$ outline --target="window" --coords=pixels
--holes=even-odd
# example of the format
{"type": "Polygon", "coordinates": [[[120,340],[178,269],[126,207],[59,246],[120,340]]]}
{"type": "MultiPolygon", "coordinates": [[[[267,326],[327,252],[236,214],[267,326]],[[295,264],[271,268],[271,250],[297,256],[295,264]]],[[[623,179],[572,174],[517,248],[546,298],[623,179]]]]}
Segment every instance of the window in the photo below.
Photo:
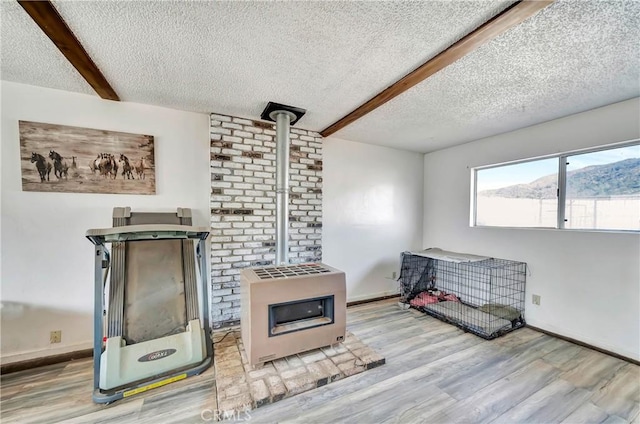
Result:
{"type": "Polygon", "coordinates": [[[568,156],[566,158],[566,185],[564,227],[574,229],[640,230],[640,145],[568,156]]]}
{"type": "Polygon", "coordinates": [[[640,144],[636,143],[624,146],[564,154],[548,158],[474,169],[474,207],[472,213],[472,223],[476,226],[518,227],[605,230],[640,231],[640,144]]]}
{"type": "Polygon", "coordinates": [[[480,170],[476,174],[477,195],[476,200],[476,226],[534,227],[555,227],[557,220],[557,208],[558,170],[557,159],[546,159],[480,170]]]}

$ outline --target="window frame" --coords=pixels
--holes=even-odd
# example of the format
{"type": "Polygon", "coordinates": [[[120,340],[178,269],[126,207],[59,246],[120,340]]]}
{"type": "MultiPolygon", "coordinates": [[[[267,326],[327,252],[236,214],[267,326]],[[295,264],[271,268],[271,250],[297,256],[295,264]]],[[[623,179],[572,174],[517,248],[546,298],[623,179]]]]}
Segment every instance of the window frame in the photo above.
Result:
{"type": "Polygon", "coordinates": [[[479,228],[526,229],[558,230],[563,231],[628,233],[639,234],[640,230],[607,229],[593,228],[595,229],[566,228],[565,224],[566,220],[566,206],[567,172],[568,158],[573,156],[634,146],[640,146],[640,138],[631,140],[588,148],[580,149],[516,160],[481,166],[471,167],[471,195],[470,227],[479,228]],[[478,171],[491,169],[556,158],[558,162],[558,183],[557,206],[557,221],[555,227],[530,226],[511,226],[481,225],[477,224],[477,191],[478,171]]]}

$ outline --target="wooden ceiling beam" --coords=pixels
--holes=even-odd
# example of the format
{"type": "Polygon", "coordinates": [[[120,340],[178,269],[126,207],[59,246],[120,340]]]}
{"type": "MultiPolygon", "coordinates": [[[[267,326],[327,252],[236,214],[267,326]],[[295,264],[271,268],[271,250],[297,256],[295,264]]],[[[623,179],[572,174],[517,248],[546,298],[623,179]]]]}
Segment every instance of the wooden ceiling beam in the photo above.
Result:
{"type": "Polygon", "coordinates": [[[56,46],[101,98],[110,100],[119,101],[120,99],[91,58],[62,18],[51,2],[47,0],[43,1],[30,1],[18,0],[19,3],[27,13],[56,46]]]}
{"type": "Polygon", "coordinates": [[[518,25],[555,1],[553,0],[523,0],[515,3],[439,54],[426,62],[404,77],[390,86],[350,113],[320,132],[323,137],[327,137],[364,116],[434,74],[485,44],[506,31],[518,25]]]}

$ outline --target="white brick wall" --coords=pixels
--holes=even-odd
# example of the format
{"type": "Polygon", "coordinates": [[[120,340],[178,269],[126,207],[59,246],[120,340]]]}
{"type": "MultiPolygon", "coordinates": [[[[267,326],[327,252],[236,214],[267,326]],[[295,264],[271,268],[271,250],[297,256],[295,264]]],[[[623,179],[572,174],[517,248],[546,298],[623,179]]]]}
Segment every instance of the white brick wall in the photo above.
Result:
{"type": "MultiPolygon", "coordinates": [[[[212,312],[214,328],[235,323],[240,319],[239,278],[241,269],[248,267],[272,265],[275,257],[275,128],[273,124],[211,113],[210,135],[211,139],[211,228],[212,312]]],[[[292,128],[290,152],[289,249],[290,263],[321,262],[322,210],[322,138],[318,133],[292,128]]]]}

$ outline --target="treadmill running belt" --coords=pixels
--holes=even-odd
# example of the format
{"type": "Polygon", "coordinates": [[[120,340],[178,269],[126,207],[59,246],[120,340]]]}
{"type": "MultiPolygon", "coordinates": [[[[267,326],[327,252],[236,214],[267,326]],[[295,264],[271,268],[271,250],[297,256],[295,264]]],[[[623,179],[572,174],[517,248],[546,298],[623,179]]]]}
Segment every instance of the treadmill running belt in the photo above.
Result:
{"type": "Polygon", "coordinates": [[[125,326],[123,335],[128,344],[132,344],[155,339],[185,331],[186,323],[186,310],[183,275],[182,240],[158,240],[156,241],[140,241],[128,242],[126,256],[126,283],[124,317],[125,326]]]}

